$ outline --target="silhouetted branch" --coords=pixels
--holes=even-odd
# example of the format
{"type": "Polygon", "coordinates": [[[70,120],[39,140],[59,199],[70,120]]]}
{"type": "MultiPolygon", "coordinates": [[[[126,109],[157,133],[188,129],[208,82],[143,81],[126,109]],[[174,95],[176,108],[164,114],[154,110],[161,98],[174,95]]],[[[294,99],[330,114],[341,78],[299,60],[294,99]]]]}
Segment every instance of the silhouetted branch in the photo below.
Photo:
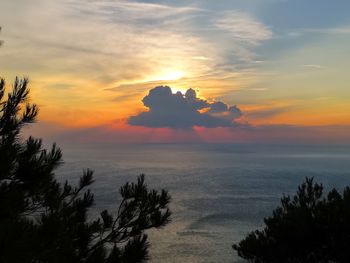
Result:
{"type": "Polygon", "coordinates": [[[170,197],[166,191],[149,190],[145,184],[143,174],[138,178],[137,183],[127,183],[119,190],[123,198],[115,217],[106,210],[101,213],[99,218],[92,221],[88,219],[88,212],[94,202],[94,196],[88,188],[93,182],[93,173],[90,169],[84,171],[77,186],[73,187],[67,181],[62,184],[55,180],[55,172],[58,166],[62,164],[62,152],[54,143],[50,150],[43,149],[42,140],[30,137],[23,142],[19,136],[22,126],[35,122],[38,112],[37,105],[28,103],[29,92],[27,79],[21,79],[16,78],[12,89],[5,100],[5,81],[0,78],[0,234],[1,262],[90,262],[103,263],[122,262],[127,263],[142,262],[148,259],[148,246],[146,230],[152,228],[156,228],[166,225],[170,219],[170,212],[168,208],[170,197]]]}
{"type": "Polygon", "coordinates": [[[299,186],[297,192],[293,197],[285,196],[281,199],[281,205],[274,210],[272,216],[264,219],[265,225],[264,230],[257,230],[248,234],[248,236],[237,244],[233,245],[239,256],[255,263],[300,262],[310,262],[314,263],[325,262],[349,262],[350,258],[350,250],[347,248],[350,241],[350,188],[346,187],[341,195],[336,189],[331,190],[327,195],[323,195],[323,186],[314,182],[313,178],[306,178],[304,182],[299,186]]]}

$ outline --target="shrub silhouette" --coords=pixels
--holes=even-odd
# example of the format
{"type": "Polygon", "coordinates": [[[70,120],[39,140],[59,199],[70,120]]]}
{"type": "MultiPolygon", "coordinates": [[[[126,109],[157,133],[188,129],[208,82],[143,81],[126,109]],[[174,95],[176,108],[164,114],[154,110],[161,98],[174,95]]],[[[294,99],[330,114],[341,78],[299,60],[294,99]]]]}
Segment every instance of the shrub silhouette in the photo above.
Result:
{"type": "Polygon", "coordinates": [[[341,194],[335,189],[331,190],[325,197],[323,194],[323,185],[314,183],[312,178],[307,178],[298,188],[296,195],[293,197],[286,196],[281,199],[281,206],[274,210],[272,216],[264,219],[265,225],[264,230],[257,230],[251,233],[237,245],[233,245],[239,256],[252,262],[260,263],[271,262],[309,262],[350,262],[350,188],[347,186],[341,194]]]}
{"type": "Polygon", "coordinates": [[[23,142],[20,138],[20,132],[24,125],[34,122],[38,112],[38,107],[34,104],[28,104],[28,96],[29,92],[27,79],[20,80],[16,78],[12,90],[5,99],[5,81],[0,79],[0,262],[58,262],[62,263],[77,262],[142,262],[148,259],[148,250],[149,246],[145,230],[152,228],[158,228],[167,224],[170,219],[170,212],[168,208],[170,197],[166,191],[148,190],[142,174],[135,183],[127,183],[119,189],[122,199],[117,213],[114,217],[106,210],[101,213],[99,218],[90,221],[88,215],[89,208],[94,204],[94,196],[87,188],[93,181],[93,171],[85,170],[77,187],[70,185],[67,181],[61,185],[55,178],[54,170],[62,163],[62,155],[60,149],[54,144],[50,150],[43,149],[41,140],[30,137],[23,142]]]}

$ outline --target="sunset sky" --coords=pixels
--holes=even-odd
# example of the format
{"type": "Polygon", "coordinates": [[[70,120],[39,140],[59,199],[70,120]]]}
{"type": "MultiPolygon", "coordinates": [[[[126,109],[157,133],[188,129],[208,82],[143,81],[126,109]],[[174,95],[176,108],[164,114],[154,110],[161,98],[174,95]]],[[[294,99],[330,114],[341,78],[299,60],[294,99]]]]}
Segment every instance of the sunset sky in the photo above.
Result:
{"type": "Polygon", "coordinates": [[[216,0],[142,1],[120,0],[1,0],[0,5],[0,38],[4,43],[0,50],[0,74],[10,86],[16,76],[30,78],[31,99],[40,106],[39,122],[33,130],[38,135],[62,140],[128,142],[315,142],[350,142],[350,1],[346,0],[216,0]]]}

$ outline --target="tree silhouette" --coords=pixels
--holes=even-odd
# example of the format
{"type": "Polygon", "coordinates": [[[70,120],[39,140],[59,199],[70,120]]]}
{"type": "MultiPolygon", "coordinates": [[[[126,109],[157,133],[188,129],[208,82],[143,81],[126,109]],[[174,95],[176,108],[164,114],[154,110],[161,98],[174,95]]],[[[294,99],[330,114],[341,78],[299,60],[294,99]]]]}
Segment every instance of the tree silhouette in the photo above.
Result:
{"type": "Polygon", "coordinates": [[[79,262],[142,262],[148,259],[148,252],[149,244],[144,230],[152,228],[159,228],[167,224],[170,219],[170,212],[168,208],[170,197],[166,191],[149,190],[145,184],[143,175],[139,176],[136,183],[127,183],[119,189],[122,199],[115,217],[107,211],[103,211],[97,219],[89,221],[88,212],[94,202],[94,196],[87,188],[93,181],[93,171],[85,170],[77,186],[72,186],[68,182],[60,183],[56,180],[54,171],[62,162],[62,155],[60,149],[54,144],[50,150],[43,149],[41,140],[30,137],[24,141],[20,139],[20,132],[23,126],[34,122],[38,113],[38,106],[28,103],[28,96],[29,92],[27,79],[20,80],[16,78],[12,91],[5,97],[5,81],[0,79],[0,262],[58,262],[62,263],[79,262]]]}
{"type": "Polygon", "coordinates": [[[350,262],[350,188],[347,186],[341,194],[335,189],[331,190],[325,197],[323,194],[323,185],[314,183],[312,178],[307,178],[298,188],[296,195],[293,197],[286,196],[281,199],[281,206],[274,210],[272,216],[264,219],[265,225],[264,230],[257,230],[251,233],[237,245],[233,245],[239,256],[252,262],[261,263],[270,262],[268,263],[286,262],[295,263],[306,262],[310,263],[331,262],[350,262]]]}

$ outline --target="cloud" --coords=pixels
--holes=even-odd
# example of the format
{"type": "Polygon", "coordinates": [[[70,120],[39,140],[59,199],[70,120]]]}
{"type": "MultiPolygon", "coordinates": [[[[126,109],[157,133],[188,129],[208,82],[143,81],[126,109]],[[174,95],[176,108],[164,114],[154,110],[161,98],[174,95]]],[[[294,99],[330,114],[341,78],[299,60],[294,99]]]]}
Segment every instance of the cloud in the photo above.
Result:
{"type": "Polygon", "coordinates": [[[143,98],[143,105],[150,109],[148,111],[139,113],[138,115],[129,117],[128,123],[133,126],[140,126],[158,128],[165,127],[177,129],[191,129],[195,126],[210,128],[221,127],[231,127],[238,124],[234,121],[243,115],[238,106],[229,106],[222,102],[207,102],[209,101],[197,97],[196,91],[192,89],[188,89],[184,94],[180,92],[172,93],[171,87],[165,86],[159,86],[150,90],[148,95],[143,98]]]}
{"type": "Polygon", "coordinates": [[[280,106],[280,107],[264,109],[261,109],[247,113],[246,112],[246,116],[249,118],[258,119],[265,119],[280,115],[281,114],[287,112],[293,107],[290,106],[280,106]]]}
{"type": "MultiPolygon", "coordinates": [[[[128,1],[124,0],[69,0],[55,1],[33,0],[34,4],[24,0],[18,0],[5,3],[0,12],[4,24],[8,25],[6,31],[6,47],[1,52],[9,57],[0,61],[0,65],[13,63],[14,71],[24,72],[32,76],[34,72],[41,75],[44,71],[50,74],[59,72],[62,74],[97,79],[109,84],[116,84],[141,82],[155,80],[164,71],[183,71],[186,76],[205,76],[215,72],[215,77],[221,80],[232,71],[232,67],[242,65],[242,61],[255,60],[254,52],[249,48],[244,47],[247,43],[239,41],[233,45],[230,40],[223,37],[226,31],[221,29],[229,15],[221,12],[213,12],[200,8],[200,4],[172,4],[128,1]],[[10,12],[15,8],[19,19],[14,19],[10,12]],[[221,68],[222,64],[229,64],[230,68],[221,68]],[[14,56],[18,51],[21,50],[21,55],[14,56]],[[212,22],[219,24],[213,28],[212,22]],[[215,20],[217,14],[221,19],[215,20]],[[47,31],[52,34],[41,34],[47,31]],[[26,66],[23,70],[17,68],[26,66]],[[218,36],[213,38],[212,33],[218,36]]],[[[248,15],[241,15],[237,10],[230,13],[247,20],[241,24],[252,24],[252,18],[248,15]]],[[[244,30],[240,39],[255,39],[251,36],[253,30],[251,25],[249,30],[244,30]]],[[[264,25],[256,21],[263,29],[264,25]]]]}
{"type": "Polygon", "coordinates": [[[137,22],[139,20],[149,20],[147,21],[169,18],[173,18],[180,15],[188,14],[194,12],[201,11],[201,9],[189,6],[179,7],[162,4],[155,3],[135,2],[130,2],[126,0],[108,1],[99,1],[93,0],[89,2],[89,7],[86,5],[81,5],[82,3],[77,1],[71,2],[71,6],[75,8],[81,12],[83,11],[87,14],[102,14],[106,16],[113,16],[114,20],[137,22]]]}
{"type": "MultiPolygon", "coordinates": [[[[141,3],[126,1],[93,0],[89,1],[77,0],[48,1],[42,0],[35,0],[30,4],[23,0],[16,0],[13,4],[5,3],[5,7],[0,8],[0,13],[4,24],[8,25],[5,30],[4,38],[8,44],[1,54],[12,58],[15,71],[25,72],[32,76],[34,72],[51,72],[82,77],[86,76],[92,79],[99,79],[101,75],[103,80],[108,83],[144,81],[160,72],[160,69],[178,70],[200,74],[202,61],[197,61],[190,58],[202,55],[202,50],[209,52],[211,56],[215,56],[213,48],[198,36],[186,31],[186,22],[179,22],[178,18],[190,18],[192,14],[196,14],[200,10],[190,6],[172,6],[163,4],[141,3]],[[21,19],[14,20],[10,10],[15,9],[21,19]],[[20,55],[14,56],[18,50],[22,51],[20,55]],[[27,66],[22,70],[17,68],[23,65],[27,66]],[[52,34],[41,34],[48,31],[52,34]],[[174,20],[173,26],[168,25],[174,20]],[[185,28],[180,33],[179,28],[185,28]],[[29,66],[27,61],[32,61],[29,66]]],[[[9,62],[2,59],[0,66],[9,62]]],[[[208,68],[215,63],[207,61],[208,68]]]]}
{"type": "Polygon", "coordinates": [[[307,64],[303,65],[303,67],[313,69],[323,69],[324,67],[320,65],[316,64],[307,64]]]}
{"type": "Polygon", "coordinates": [[[216,20],[215,23],[216,27],[228,31],[234,39],[240,41],[245,42],[252,45],[256,45],[263,41],[270,39],[273,35],[271,30],[267,26],[262,23],[258,21],[253,17],[245,13],[240,12],[236,11],[231,11],[223,14],[223,17],[216,20]]]}
{"type": "Polygon", "coordinates": [[[272,30],[266,25],[250,14],[237,10],[226,11],[217,13],[217,17],[211,20],[216,31],[220,32],[229,44],[230,45],[226,47],[230,53],[227,64],[232,65],[232,61],[239,61],[239,67],[247,67],[251,68],[255,62],[261,58],[256,54],[255,49],[265,41],[270,40],[273,36],[272,30]]]}
{"type": "MultiPolygon", "coordinates": [[[[199,86],[212,96],[224,96],[235,90],[246,87],[256,79],[255,69],[256,65],[251,62],[256,60],[254,46],[242,41],[233,41],[230,33],[213,25],[215,17],[222,18],[222,10],[212,11],[200,2],[195,3],[191,2],[175,3],[167,1],[154,2],[118,0],[63,0],[59,1],[33,0],[29,2],[24,0],[1,1],[0,15],[4,26],[0,39],[4,39],[6,44],[1,50],[0,67],[4,69],[3,76],[11,79],[16,75],[29,75],[32,81],[38,103],[47,105],[46,111],[51,120],[58,108],[77,107],[81,113],[76,118],[83,119],[92,107],[102,111],[114,108],[114,113],[102,114],[108,118],[117,115],[126,118],[135,110],[134,106],[124,107],[127,103],[132,105],[141,98],[146,91],[153,87],[163,85],[174,85],[178,87],[199,86]],[[60,89],[60,97],[57,96],[57,85],[68,80],[72,88],[60,89]],[[178,72],[184,73],[176,80],[170,80],[178,72]],[[11,10],[16,10],[17,15],[15,20],[11,10]],[[113,108],[116,99],[120,107],[113,108]]],[[[69,115],[59,118],[67,124],[69,115]]]]}

